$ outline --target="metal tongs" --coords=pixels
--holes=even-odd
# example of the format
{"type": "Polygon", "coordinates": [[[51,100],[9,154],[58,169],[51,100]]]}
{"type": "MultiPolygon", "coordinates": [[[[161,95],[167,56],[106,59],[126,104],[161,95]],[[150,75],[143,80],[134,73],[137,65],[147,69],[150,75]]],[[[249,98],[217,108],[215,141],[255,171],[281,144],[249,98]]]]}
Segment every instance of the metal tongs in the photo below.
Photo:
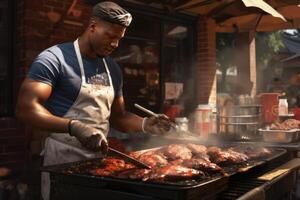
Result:
{"type": "MultiPolygon", "coordinates": [[[[137,104],[134,104],[134,106],[142,111],[143,111],[148,114],[157,118],[161,117],[157,114],[137,104]]],[[[175,123],[170,120],[169,121],[166,117],[166,120],[169,124],[171,128],[172,129],[176,132],[179,131],[179,126],[175,123]]]]}

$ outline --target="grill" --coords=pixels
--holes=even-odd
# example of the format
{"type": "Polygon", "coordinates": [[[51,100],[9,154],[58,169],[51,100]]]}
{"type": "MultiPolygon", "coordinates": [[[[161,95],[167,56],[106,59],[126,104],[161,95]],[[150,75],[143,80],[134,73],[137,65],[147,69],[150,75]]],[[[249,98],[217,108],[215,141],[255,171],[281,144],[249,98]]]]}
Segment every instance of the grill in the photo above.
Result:
{"type": "Polygon", "coordinates": [[[258,180],[254,178],[250,178],[246,180],[248,181],[238,181],[230,182],[229,185],[229,189],[219,195],[219,198],[223,200],[227,200],[236,199],[241,196],[253,189],[257,187],[262,185],[268,181],[266,181],[258,180]]]}
{"type": "Polygon", "coordinates": [[[248,179],[229,182],[229,186],[227,190],[222,192],[218,195],[217,199],[222,200],[232,200],[236,199],[243,200],[249,200],[256,199],[255,197],[263,195],[264,199],[275,200],[280,200],[293,199],[294,193],[293,188],[294,190],[294,185],[296,181],[297,173],[295,172],[291,172],[289,173],[274,179],[273,181],[267,181],[259,180],[255,178],[248,178],[248,179]],[[264,191],[264,194],[261,194],[260,191],[264,191]]]}
{"type": "Polygon", "coordinates": [[[83,164],[86,162],[93,162],[93,160],[77,162],[45,167],[41,170],[50,172],[51,182],[51,200],[70,199],[93,199],[97,198],[115,200],[141,200],[139,199],[151,200],[155,199],[160,200],[182,200],[205,199],[235,199],[243,195],[255,187],[265,184],[265,181],[260,181],[255,178],[264,172],[274,168],[286,161],[287,156],[287,151],[284,149],[273,149],[273,155],[262,160],[255,160],[248,163],[247,166],[231,166],[223,168],[229,173],[228,178],[217,174],[209,179],[199,181],[195,180],[191,180],[172,183],[154,183],[121,179],[88,175],[84,174],[67,174],[63,173],[63,170],[71,166],[78,164],[83,164]],[[247,167],[247,170],[240,174],[237,169],[241,169],[241,167],[247,167]]]}

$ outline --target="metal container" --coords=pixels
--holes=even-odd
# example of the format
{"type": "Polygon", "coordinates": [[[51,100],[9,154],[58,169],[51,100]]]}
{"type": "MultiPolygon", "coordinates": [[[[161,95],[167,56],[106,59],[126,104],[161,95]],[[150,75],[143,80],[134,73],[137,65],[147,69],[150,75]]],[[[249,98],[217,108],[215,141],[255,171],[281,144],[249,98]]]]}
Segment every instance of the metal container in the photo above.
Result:
{"type": "Polygon", "coordinates": [[[257,132],[257,128],[258,130],[260,124],[256,122],[252,122],[254,123],[220,123],[220,133],[227,134],[238,134],[242,136],[243,134],[247,134],[251,133],[255,134],[257,132]]]}
{"type": "Polygon", "coordinates": [[[275,130],[263,129],[259,129],[259,133],[262,135],[265,142],[280,143],[289,143],[294,142],[298,140],[300,135],[299,133],[299,129],[283,130],[275,130]]]}
{"type": "Polygon", "coordinates": [[[236,116],[221,116],[219,117],[220,123],[250,123],[259,122],[260,120],[260,115],[240,115],[236,116]]]}
{"type": "Polygon", "coordinates": [[[260,107],[262,107],[258,104],[253,104],[251,105],[240,105],[224,106],[220,108],[220,116],[223,117],[221,116],[227,117],[232,116],[249,115],[259,115],[260,113],[260,107]]]}
{"type": "Polygon", "coordinates": [[[248,104],[246,105],[231,105],[225,106],[220,108],[219,119],[219,129],[221,134],[233,136],[237,139],[248,140],[254,139],[258,137],[258,128],[260,128],[261,115],[260,114],[260,107],[262,107],[258,104],[248,104]]]}
{"type": "Polygon", "coordinates": [[[197,107],[196,111],[195,109],[195,115],[194,132],[197,134],[203,136],[208,136],[209,133],[210,135],[211,129],[211,119],[210,119],[212,112],[212,108],[210,105],[206,104],[200,104],[197,107]]]}

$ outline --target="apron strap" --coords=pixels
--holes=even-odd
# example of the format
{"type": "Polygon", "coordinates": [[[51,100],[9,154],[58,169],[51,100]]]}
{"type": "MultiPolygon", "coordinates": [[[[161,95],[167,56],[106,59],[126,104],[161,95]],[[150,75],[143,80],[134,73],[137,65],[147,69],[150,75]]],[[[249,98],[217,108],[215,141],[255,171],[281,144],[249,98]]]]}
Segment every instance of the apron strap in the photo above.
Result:
{"type": "Polygon", "coordinates": [[[74,42],[74,44],[76,55],[78,59],[77,58],[79,65],[80,69],[82,78],[82,81],[85,85],[86,83],[86,79],[84,71],[83,63],[81,55],[79,46],[78,41],[78,40],[77,38],[74,42]]]}
{"type": "MultiPolygon", "coordinates": [[[[82,78],[82,81],[85,85],[86,83],[86,79],[84,71],[84,67],[80,51],[79,42],[78,44],[78,40],[77,38],[74,42],[74,46],[76,54],[80,69],[82,78]]],[[[104,64],[109,80],[110,86],[113,87],[112,79],[110,73],[107,63],[104,57],[102,60],[104,64]]]]}
{"type": "Polygon", "coordinates": [[[112,87],[113,87],[112,79],[110,73],[107,63],[104,57],[103,59],[102,59],[107,73],[109,80],[111,88],[112,87]]]}

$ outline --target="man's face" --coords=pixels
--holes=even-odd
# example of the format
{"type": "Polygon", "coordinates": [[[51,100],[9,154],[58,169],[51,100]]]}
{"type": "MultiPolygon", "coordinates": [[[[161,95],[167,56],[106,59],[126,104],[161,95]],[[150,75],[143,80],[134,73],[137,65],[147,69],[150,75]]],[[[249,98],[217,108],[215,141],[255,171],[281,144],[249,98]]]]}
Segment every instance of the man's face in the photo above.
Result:
{"type": "Polygon", "coordinates": [[[95,52],[98,56],[106,56],[110,54],[118,47],[120,39],[122,39],[124,36],[126,29],[126,28],[120,25],[107,22],[99,20],[95,20],[91,22],[91,23],[89,31],[90,31],[90,36],[89,38],[90,44],[95,52]]]}

